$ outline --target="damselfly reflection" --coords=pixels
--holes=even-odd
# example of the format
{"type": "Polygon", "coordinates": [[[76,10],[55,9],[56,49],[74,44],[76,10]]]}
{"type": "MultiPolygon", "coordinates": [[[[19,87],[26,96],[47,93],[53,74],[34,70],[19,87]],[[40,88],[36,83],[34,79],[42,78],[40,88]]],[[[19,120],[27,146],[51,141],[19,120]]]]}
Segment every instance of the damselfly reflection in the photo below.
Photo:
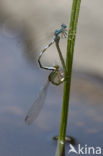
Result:
{"type": "Polygon", "coordinates": [[[36,119],[40,112],[42,108],[44,101],[47,91],[48,87],[50,82],[55,85],[59,85],[65,81],[65,80],[69,78],[67,72],[65,62],[60,49],[59,44],[60,38],[60,34],[62,34],[66,39],[67,35],[67,29],[66,31],[67,26],[63,24],[61,25],[61,29],[55,31],[54,35],[54,39],[46,46],[40,54],[38,60],[38,62],[40,66],[40,68],[42,68],[47,70],[51,70],[51,72],[48,77],[48,80],[40,92],[38,96],[32,105],[30,109],[25,118],[25,122],[29,125],[33,123],[32,122],[36,119]],[[53,44],[55,43],[59,56],[63,69],[63,70],[62,72],[59,66],[60,65],[56,65],[51,67],[44,66],[41,62],[41,59],[43,55],[44,52],[53,44]]]}

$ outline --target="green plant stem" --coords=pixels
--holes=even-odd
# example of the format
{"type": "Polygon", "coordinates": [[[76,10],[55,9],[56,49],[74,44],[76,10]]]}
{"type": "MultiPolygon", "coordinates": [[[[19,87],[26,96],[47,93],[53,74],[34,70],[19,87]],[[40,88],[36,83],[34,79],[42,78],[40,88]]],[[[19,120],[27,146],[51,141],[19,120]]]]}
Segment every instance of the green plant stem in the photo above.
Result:
{"type": "Polygon", "coordinates": [[[69,105],[70,93],[71,79],[72,71],[72,67],[73,57],[74,49],[76,34],[76,32],[78,20],[80,8],[81,0],[73,0],[72,8],[71,13],[70,24],[68,32],[67,50],[66,59],[66,69],[67,71],[65,76],[70,78],[68,79],[64,82],[64,91],[63,100],[62,113],[61,118],[60,131],[59,135],[57,148],[56,152],[56,156],[62,156],[63,151],[64,147],[65,137],[66,133],[67,121],[68,117],[68,113],[69,109],[68,110],[69,105]]]}

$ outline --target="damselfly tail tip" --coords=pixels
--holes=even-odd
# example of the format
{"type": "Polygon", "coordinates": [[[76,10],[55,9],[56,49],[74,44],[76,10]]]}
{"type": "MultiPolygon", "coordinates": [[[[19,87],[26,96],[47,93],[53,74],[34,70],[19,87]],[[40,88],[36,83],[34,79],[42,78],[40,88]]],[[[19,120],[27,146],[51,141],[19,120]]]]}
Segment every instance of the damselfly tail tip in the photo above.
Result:
{"type": "Polygon", "coordinates": [[[29,116],[27,114],[25,118],[25,122],[28,126],[29,125],[32,123],[29,121],[29,116]]]}

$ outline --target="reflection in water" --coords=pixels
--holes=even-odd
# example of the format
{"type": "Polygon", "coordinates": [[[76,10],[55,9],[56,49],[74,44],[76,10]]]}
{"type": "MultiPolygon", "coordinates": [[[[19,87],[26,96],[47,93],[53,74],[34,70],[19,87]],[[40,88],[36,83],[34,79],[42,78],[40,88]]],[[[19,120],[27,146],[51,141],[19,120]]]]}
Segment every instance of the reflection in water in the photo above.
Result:
{"type": "MultiPolygon", "coordinates": [[[[30,155],[32,156],[36,155],[38,156],[42,155],[47,156],[53,156],[55,152],[56,148],[56,142],[52,140],[52,136],[58,135],[59,130],[61,110],[62,98],[62,85],[57,87],[51,84],[50,86],[45,104],[38,118],[31,127],[25,126],[24,119],[27,111],[33,102],[41,87],[47,79],[46,75],[49,74],[45,71],[39,71],[31,65],[27,63],[23,57],[21,52],[22,48],[17,46],[17,40],[7,38],[1,34],[0,37],[0,47],[1,51],[0,56],[0,139],[0,155],[9,156],[7,155],[20,156],[24,155],[26,156],[30,155]]],[[[69,122],[67,130],[67,134],[74,137],[76,140],[76,144],[98,146],[102,147],[103,143],[103,96],[103,80],[95,76],[92,76],[88,74],[78,73],[74,72],[72,81],[71,94],[70,107],[69,118],[69,122]]],[[[69,146],[66,144],[65,154],[68,155],[69,146]]]]}
{"type": "MultiPolygon", "coordinates": [[[[66,136],[65,139],[65,143],[69,143],[75,145],[76,144],[76,140],[72,137],[70,136],[66,136]]],[[[54,140],[58,140],[58,136],[54,136],[53,139],[54,140]]]]}

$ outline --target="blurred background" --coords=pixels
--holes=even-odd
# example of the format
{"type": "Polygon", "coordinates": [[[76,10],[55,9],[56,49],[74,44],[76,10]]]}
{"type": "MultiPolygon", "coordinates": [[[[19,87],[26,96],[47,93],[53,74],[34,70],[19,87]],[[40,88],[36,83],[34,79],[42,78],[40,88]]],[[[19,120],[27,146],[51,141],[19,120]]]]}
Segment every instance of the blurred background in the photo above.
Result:
{"type": "MultiPolygon", "coordinates": [[[[17,37],[19,32],[24,38],[23,40],[25,43],[25,48],[26,55],[30,58],[36,57],[36,54],[46,45],[47,45],[52,38],[54,33],[55,29],[59,28],[62,23],[64,23],[68,25],[70,16],[70,12],[72,1],[72,0],[57,1],[57,2],[49,0],[41,0],[43,1],[37,0],[39,1],[31,0],[30,2],[27,0],[15,1],[9,0],[0,0],[0,14],[1,28],[5,36],[15,38],[17,37]],[[10,31],[11,29],[11,33],[15,31],[18,33],[11,34],[10,35],[10,31]]],[[[102,0],[96,1],[98,0],[85,1],[83,0],[81,4],[81,8],[78,27],[77,33],[77,37],[75,49],[74,62],[75,68],[81,69],[80,68],[88,70],[102,74],[103,73],[102,62],[102,54],[103,56],[102,50],[103,46],[102,45],[103,35],[102,30],[103,24],[102,13],[103,15],[102,6],[102,0]]],[[[57,56],[55,49],[53,49],[52,54],[51,52],[48,56],[49,62],[53,59],[52,58],[57,60],[57,56]]]]}
{"type": "MultiPolygon", "coordinates": [[[[41,88],[47,80],[49,72],[44,70],[40,70],[37,63],[37,59],[40,52],[53,38],[54,31],[59,28],[62,23],[68,25],[70,18],[70,13],[72,4],[72,0],[57,1],[51,0],[30,0],[32,1],[24,0],[0,0],[0,138],[0,154],[6,156],[11,155],[16,156],[31,155],[54,155],[56,147],[56,143],[51,138],[59,133],[59,129],[62,100],[62,93],[63,85],[57,87],[50,85],[44,107],[35,123],[31,126],[27,127],[24,122],[25,115],[41,88]]],[[[82,0],[81,5],[77,34],[74,54],[73,73],[71,92],[69,123],[67,130],[67,133],[75,138],[78,143],[102,146],[103,142],[103,114],[103,78],[103,43],[102,45],[103,37],[103,8],[102,10],[103,0],[82,0]]],[[[46,65],[52,65],[60,63],[55,46],[52,46],[44,56],[43,61],[46,65]]],[[[62,39],[60,45],[65,58],[66,46],[66,39],[62,39]]],[[[66,155],[69,148],[67,144],[66,155]]]]}

